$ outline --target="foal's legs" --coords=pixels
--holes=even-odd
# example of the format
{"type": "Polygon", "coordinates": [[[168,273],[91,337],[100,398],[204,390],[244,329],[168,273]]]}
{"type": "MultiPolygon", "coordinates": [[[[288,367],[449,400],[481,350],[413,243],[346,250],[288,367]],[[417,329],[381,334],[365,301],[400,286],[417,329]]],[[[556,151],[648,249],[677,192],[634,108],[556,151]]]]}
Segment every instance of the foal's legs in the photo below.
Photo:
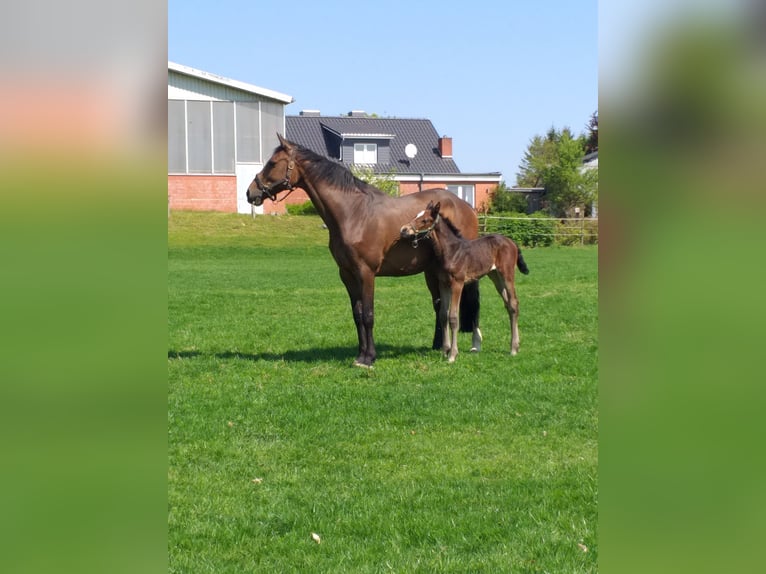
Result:
{"type": "Polygon", "coordinates": [[[458,346],[457,342],[458,336],[458,312],[463,285],[462,282],[453,280],[450,286],[451,296],[448,298],[449,302],[449,307],[448,320],[451,333],[451,340],[449,349],[445,348],[445,353],[449,350],[448,360],[449,364],[455,362],[458,352],[458,346]]]}
{"type": "Polygon", "coordinates": [[[511,266],[510,271],[506,268],[501,271],[499,268],[491,271],[488,275],[493,282],[504,303],[509,316],[511,329],[511,355],[515,355],[519,352],[520,340],[518,326],[518,302],[515,291],[514,282],[514,270],[511,266]]]}

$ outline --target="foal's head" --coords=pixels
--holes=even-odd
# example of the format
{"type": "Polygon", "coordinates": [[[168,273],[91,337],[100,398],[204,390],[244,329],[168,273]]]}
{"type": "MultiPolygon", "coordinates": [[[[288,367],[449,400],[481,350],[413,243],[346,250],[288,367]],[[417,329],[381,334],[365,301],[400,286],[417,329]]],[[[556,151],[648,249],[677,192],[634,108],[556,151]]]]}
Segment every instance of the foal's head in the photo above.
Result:
{"type": "Polygon", "coordinates": [[[417,214],[413,220],[401,227],[400,232],[401,239],[418,239],[427,237],[438,222],[439,216],[440,204],[438,201],[435,205],[432,200],[427,206],[425,210],[417,214]]]}

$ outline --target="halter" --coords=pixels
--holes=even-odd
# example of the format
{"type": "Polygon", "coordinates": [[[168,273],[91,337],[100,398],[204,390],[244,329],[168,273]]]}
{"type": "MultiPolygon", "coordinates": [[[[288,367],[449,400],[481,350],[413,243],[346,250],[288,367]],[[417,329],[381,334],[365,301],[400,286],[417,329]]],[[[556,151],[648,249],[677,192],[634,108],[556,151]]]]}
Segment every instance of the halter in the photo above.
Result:
{"type": "Polygon", "coordinates": [[[420,240],[429,238],[431,233],[438,222],[440,218],[440,214],[437,214],[431,226],[425,229],[419,230],[415,232],[415,237],[412,241],[412,247],[417,250],[418,244],[420,240]]]}
{"type": "Polygon", "coordinates": [[[288,164],[285,176],[282,180],[276,182],[270,186],[266,186],[261,183],[257,173],[254,180],[259,190],[274,202],[278,202],[276,195],[279,191],[289,190],[287,195],[283,196],[282,201],[296,188],[290,181],[291,173],[295,166],[295,159],[294,161],[295,150],[291,149],[288,160],[288,164]],[[282,187],[279,189],[275,188],[282,187]]]}

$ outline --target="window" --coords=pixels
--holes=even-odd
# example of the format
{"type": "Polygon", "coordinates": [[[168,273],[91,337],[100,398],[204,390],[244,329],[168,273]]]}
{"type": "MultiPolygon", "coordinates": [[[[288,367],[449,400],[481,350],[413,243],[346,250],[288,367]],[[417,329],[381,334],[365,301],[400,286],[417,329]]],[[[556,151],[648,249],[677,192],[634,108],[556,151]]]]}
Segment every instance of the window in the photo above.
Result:
{"type": "Polygon", "coordinates": [[[251,163],[260,162],[261,158],[260,149],[260,123],[259,102],[237,102],[236,111],[237,155],[237,162],[251,163]]]}
{"type": "Polygon", "coordinates": [[[182,100],[168,100],[168,173],[186,173],[186,137],[185,102],[182,100]]]}
{"type": "MultiPolygon", "coordinates": [[[[261,132],[263,136],[264,147],[267,142],[273,142],[275,146],[279,143],[276,137],[277,132],[284,135],[285,131],[284,126],[284,107],[279,104],[265,101],[261,103],[261,132]]],[[[272,149],[264,150],[267,159],[271,155],[272,149]]]]}
{"type": "Polygon", "coordinates": [[[261,159],[261,139],[267,142],[276,141],[276,133],[284,132],[284,106],[275,102],[235,101],[168,100],[168,174],[234,174],[236,162],[247,163],[259,163],[261,159]]]}
{"type": "Polygon", "coordinates": [[[234,103],[225,101],[212,101],[213,117],[213,143],[214,163],[213,168],[215,173],[224,173],[231,174],[235,173],[235,169],[234,156],[235,152],[234,127],[234,103]]]}
{"type": "Polygon", "coordinates": [[[354,146],[354,157],[353,164],[377,164],[377,144],[371,143],[356,143],[354,146]]]}
{"type": "Polygon", "coordinates": [[[204,101],[187,101],[187,117],[188,173],[212,173],[212,150],[211,109],[210,102],[204,101]]]}
{"type": "Polygon", "coordinates": [[[460,185],[447,185],[447,190],[453,193],[468,203],[473,207],[474,205],[474,185],[466,185],[462,184],[460,185]]]}

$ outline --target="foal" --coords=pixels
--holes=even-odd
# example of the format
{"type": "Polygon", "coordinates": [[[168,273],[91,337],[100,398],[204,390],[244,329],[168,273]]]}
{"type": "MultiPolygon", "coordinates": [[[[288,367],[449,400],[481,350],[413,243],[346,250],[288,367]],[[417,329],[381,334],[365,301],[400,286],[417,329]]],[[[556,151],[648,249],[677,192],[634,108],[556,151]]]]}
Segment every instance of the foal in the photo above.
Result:
{"type": "Polygon", "coordinates": [[[411,239],[414,243],[423,238],[430,238],[440,267],[438,272],[441,296],[440,316],[444,330],[443,350],[450,363],[454,362],[458,353],[457,342],[457,312],[464,283],[475,281],[486,275],[490,277],[502,298],[510,318],[511,332],[511,354],[516,355],[519,349],[518,314],[518,304],[514,284],[515,266],[524,274],[530,273],[520,250],[513,241],[503,235],[493,234],[470,240],[463,238],[450,221],[439,214],[440,203],[430,202],[425,211],[420,212],[413,220],[401,228],[400,235],[403,239],[411,239]]]}

